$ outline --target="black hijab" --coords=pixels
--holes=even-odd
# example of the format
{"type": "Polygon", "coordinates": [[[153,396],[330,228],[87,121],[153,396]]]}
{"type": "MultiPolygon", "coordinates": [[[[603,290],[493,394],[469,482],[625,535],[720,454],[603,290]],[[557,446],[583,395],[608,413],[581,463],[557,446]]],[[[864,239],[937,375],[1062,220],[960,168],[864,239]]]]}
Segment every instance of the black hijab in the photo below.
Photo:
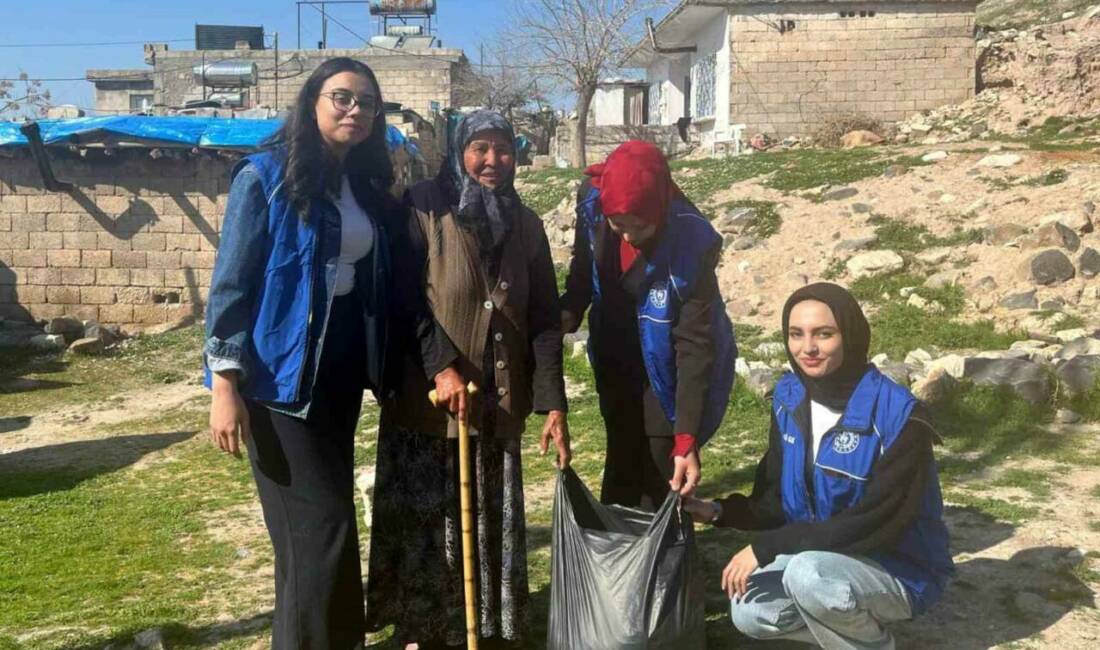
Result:
{"type": "Polygon", "coordinates": [[[473,233],[477,238],[483,259],[501,246],[521,205],[521,201],[514,188],[515,167],[511,170],[507,178],[494,190],[484,186],[466,172],[464,161],[465,149],[477,134],[493,130],[503,132],[510,143],[515,141],[514,130],[510,122],[498,112],[482,109],[464,116],[457,125],[448,143],[447,160],[440,171],[452,193],[452,203],[457,206],[455,216],[460,226],[473,233]]]}
{"type": "Polygon", "coordinates": [[[782,317],[783,337],[788,338],[790,314],[794,306],[806,300],[817,300],[828,306],[834,316],[841,334],[844,356],[841,366],[824,378],[812,378],[805,374],[787,347],[787,355],[791,366],[806,388],[811,399],[835,411],[844,411],[849,399],[869,367],[868,356],[870,341],[870,326],[857,301],[847,290],[835,284],[822,282],[808,285],[797,290],[789,297],[784,307],[782,317]]]}

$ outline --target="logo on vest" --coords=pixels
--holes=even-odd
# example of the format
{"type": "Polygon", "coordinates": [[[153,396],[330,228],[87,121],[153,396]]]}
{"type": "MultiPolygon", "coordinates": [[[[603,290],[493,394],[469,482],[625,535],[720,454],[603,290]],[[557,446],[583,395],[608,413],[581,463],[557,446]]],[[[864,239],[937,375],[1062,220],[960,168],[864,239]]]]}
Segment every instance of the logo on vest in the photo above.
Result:
{"type": "Polygon", "coordinates": [[[842,431],[834,438],[832,446],[835,452],[841,454],[848,454],[854,452],[858,447],[860,443],[860,436],[858,433],[849,431],[842,431]]]}
{"type": "Polygon", "coordinates": [[[649,301],[655,308],[662,309],[666,307],[668,302],[668,290],[666,282],[655,285],[649,292],[649,301]]]}
{"type": "Polygon", "coordinates": [[[788,444],[794,445],[797,442],[795,437],[789,434],[783,434],[782,439],[788,444]]]}

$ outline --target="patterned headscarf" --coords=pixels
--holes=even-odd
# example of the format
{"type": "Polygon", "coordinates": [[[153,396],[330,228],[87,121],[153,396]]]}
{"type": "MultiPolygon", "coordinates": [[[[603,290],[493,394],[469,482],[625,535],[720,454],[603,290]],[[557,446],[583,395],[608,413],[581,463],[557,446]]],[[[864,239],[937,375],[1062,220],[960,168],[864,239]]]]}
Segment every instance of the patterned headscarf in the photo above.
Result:
{"type": "Polygon", "coordinates": [[[512,226],[513,217],[521,206],[521,201],[514,188],[515,168],[504,172],[508,175],[495,190],[484,186],[466,172],[463,152],[476,135],[493,130],[502,132],[510,142],[515,142],[514,130],[510,122],[498,112],[481,109],[462,117],[448,143],[447,163],[441,171],[453,191],[452,199],[457,205],[455,216],[460,225],[476,235],[482,255],[486,255],[501,246],[512,226]]]}

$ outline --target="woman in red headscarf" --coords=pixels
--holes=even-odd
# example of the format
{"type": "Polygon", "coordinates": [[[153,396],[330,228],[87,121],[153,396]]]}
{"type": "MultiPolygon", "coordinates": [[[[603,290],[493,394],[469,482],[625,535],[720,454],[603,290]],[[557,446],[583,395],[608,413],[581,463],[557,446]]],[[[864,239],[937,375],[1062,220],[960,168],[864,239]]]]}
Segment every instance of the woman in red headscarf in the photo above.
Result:
{"type": "Polygon", "coordinates": [[[593,367],[608,438],[601,501],[655,510],[673,488],[684,495],[692,493],[700,480],[699,448],[713,435],[725,411],[733,382],[736,351],[732,328],[718,290],[715,271],[723,239],[674,184],[665,156],[650,142],[630,141],[617,148],[604,163],[586,169],[587,179],[578,192],[576,237],[563,302],[563,330],[576,331],[589,307],[589,357],[593,367]]]}

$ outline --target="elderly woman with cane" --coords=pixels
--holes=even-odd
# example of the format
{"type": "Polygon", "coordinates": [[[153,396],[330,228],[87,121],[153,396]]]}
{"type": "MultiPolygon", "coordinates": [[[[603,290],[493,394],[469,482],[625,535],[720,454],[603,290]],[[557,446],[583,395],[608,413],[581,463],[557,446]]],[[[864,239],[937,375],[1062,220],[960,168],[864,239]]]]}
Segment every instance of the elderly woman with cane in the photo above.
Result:
{"type": "Polygon", "coordinates": [[[548,414],[540,442],[544,453],[553,440],[560,466],[568,466],[570,456],[562,364],[562,337],[556,283],[548,242],[540,219],[522,203],[513,186],[515,172],[513,127],[497,113],[479,110],[462,118],[450,139],[447,159],[437,178],[414,186],[405,197],[410,209],[405,250],[395,250],[395,272],[414,280],[405,284],[422,294],[455,353],[429,358],[406,353],[401,387],[382,404],[367,592],[368,629],[377,630],[392,624],[399,643],[421,648],[461,646],[464,638],[487,640],[481,647],[506,647],[524,640],[528,597],[520,439],[531,411],[548,414]],[[465,621],[458,492],[460,469],[456,439],[462,422],[469,421],[469,467],[473,523],[471,556],[473,573],[476,634],[469,638],[465,621]],[[433,408],[427,394],[432,390],[447,410],[433,408]],[[477,386],[477,393],[467,392],[468,383],[477,386]]]}

